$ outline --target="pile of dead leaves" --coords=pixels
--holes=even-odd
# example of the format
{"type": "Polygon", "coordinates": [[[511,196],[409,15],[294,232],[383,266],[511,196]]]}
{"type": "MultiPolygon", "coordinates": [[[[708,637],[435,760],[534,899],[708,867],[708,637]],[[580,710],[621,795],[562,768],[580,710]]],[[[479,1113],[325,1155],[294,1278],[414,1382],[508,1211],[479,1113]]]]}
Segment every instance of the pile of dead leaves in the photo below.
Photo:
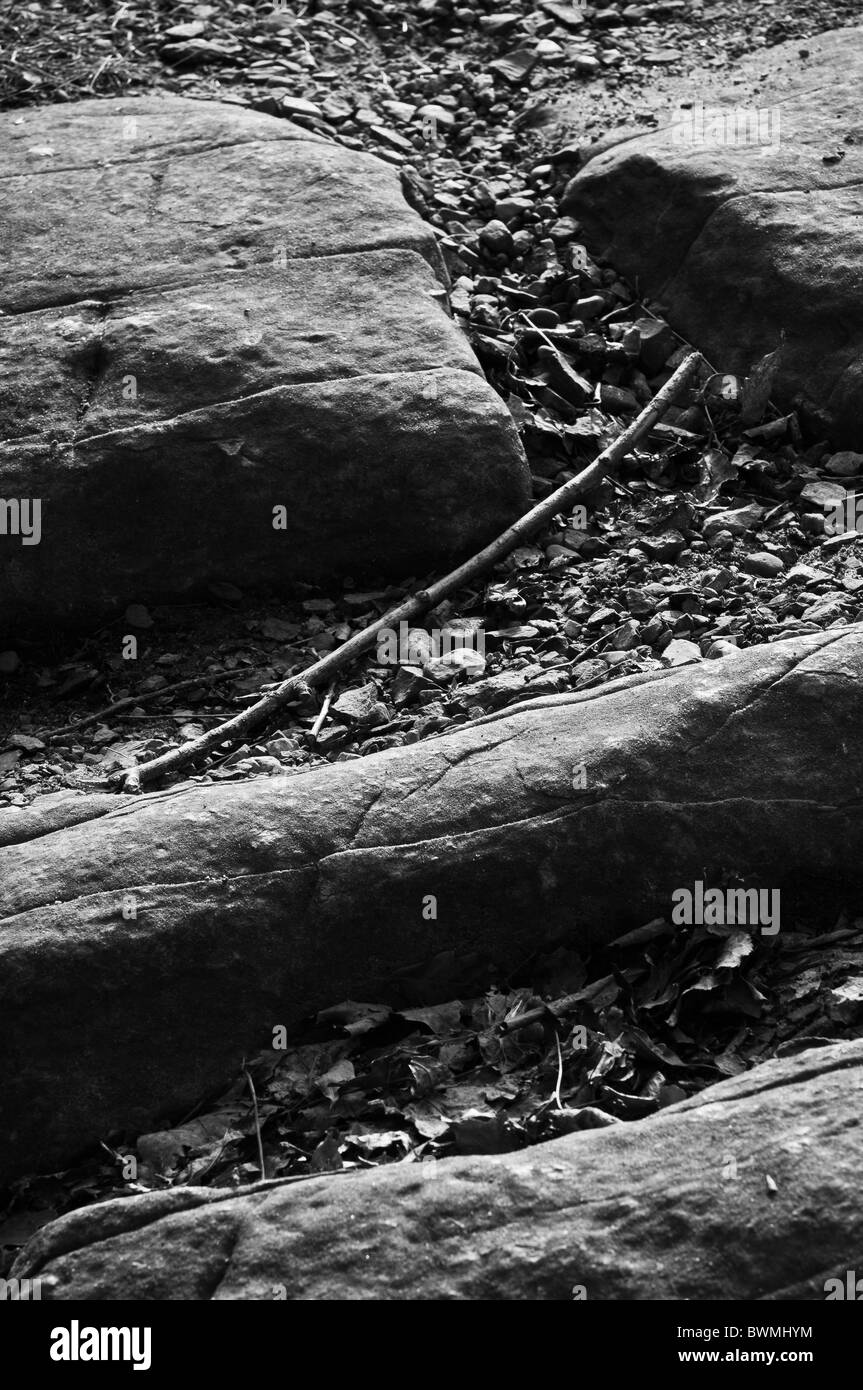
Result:
{"type": "Polygon", "coordinates": [[[167,1130],[138,1137],[136,1145],[103,1145],[103,1153],[65,1173],[19,1180],[6,1195],[0,1226],[0,1269],[39,1226],[80,1206],[114,1197],[190,1184],[234,1188],[261,1179],[334,1174],[396,1162],[427,1163],[456,1154],[501,1153],[572,1132],[639,1120],[770,1057],[863,1034],[863,920],[843,921],[821,936],[782,928],[781,939],[727,926],[674,927],[656,919],[586,958],[563,946],[531,962],[515,981],[498,980],[477,994],[439,1001],[448,988],[477,987],[484,975],[474,962],[441,957],[424,975],[403,980],[401,1006],[343,1001],[247,1062],[229,1090],[167,1130]]]}

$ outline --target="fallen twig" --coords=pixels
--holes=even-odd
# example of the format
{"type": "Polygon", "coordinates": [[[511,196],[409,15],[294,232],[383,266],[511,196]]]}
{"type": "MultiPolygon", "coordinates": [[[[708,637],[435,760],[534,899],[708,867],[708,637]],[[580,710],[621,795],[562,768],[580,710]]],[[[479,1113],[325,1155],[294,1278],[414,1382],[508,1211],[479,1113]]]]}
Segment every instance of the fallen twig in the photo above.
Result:
{"type": "Polygon", "coordinates": [[[315,743],[317,739],[318,734],[326,719],[335,689],[335,680],[330,685],[325,697],[320,711],[312,727],[309,737],[311,743],[315,743]]]}
{"type": "Polygon", "coordinates": [[[124,792],[139,792],[144,784],[175,771],[227,741],[240,740],[265,723],[285,705],[310,694],[313,689],[328,683],[372,646],[379,631],[419,616],[498,562],[523,543],[558,512],[565,510],[580,496],[596,487],[624,459],[657,422],[682,390],[692,382],[703,360],[695,351],[687,357],[636,419],[585,469],[532,508],[482,550],[447,575],[386,612],[366,628],[302,672],[296,673],[235,717],[188,742],[139,766],[112,774],[108,785],[122,784],[124,792]]]}
{"type": "Polygon", "coordinates": [[[526,1011],[497,1025],[496,1032],[502,1036],[516,1032],[536,1023],[545,1023],[551,1020],[558,1021],[585,1004],[589,1004],[593,998],[614,981],[613,975],[606,975],[578,992],[526,1011]]]}
{"type": "Polygon", "coordinates": [[[820,950],[827,946],[844,942],[850,942],[863,933],[863,925],[835,930],[830,933],[815,935],[810,939],[802,942],[784,943],[785,952],[802,953],[820,950]]]}
{"type": "Polygon", "coordinates": [[[94,713],[53,730],[38,732],[36,736],[48,742],[99,722],[125,709],[146,703],[164,696],[178,693],[184,690],[216,683],[220,681],[250,674],[250,668],[239,668],[200,675],[152,690],[121,698],[110,705],[94,713]]]}
{"type": "Polygon", "coordinates": [[[371,50],[371,44],[359,35],[348,29],[344,26],[328,15],[322,14],[318,14],[313,17],[311,23],[319,25],[327,25],[340,31],[355,42],[360,44],[369,51],[371,50]]]}

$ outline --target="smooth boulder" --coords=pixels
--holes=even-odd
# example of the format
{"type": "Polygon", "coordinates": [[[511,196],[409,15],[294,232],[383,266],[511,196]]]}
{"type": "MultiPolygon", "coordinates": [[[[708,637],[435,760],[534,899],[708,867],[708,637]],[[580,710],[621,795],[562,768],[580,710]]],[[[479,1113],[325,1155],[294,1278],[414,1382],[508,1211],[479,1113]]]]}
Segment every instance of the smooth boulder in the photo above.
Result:
{"type": "Polygon", "coordinates": [[[723,1082],[647,1120],[572,1135],[516,1154],[451,1159],[292,1182],[260,1183],[244,1194],[190,1187],[91,1206],[54,1222],[33,1239],[13,1267],[13,1277],[40,1280],[43,1300],[468,1300],[475,1301],[822,1300],[859,1265],[863,1220],[859,1181],[863,1103],[863,1041],[812,1049],[723,1082]]]}
{"type": "Polygon", "coordinates": [[[0,310],[5,311],[0,367],[0,625],[9,634],[87,622],[136,602],[174,598],[216,581],[286,590],[295,580],[424,571],[476,550],[530,505],[528,468],[510,415],[447,312],[446,278],[432,229],[408,206],[392,168],[278,119],[238,107],[171,96],[68,104],[0,115],[0,147],[5,155],[0,310]]]}
{"type": "Polygon", "coordinates": [[[863,28],[849,28],[786,43],[743,59],[731,83],[715,94],[696,87],[686,93],[689,105],[665,116],[654,131],[608,138],[567,187],[563,207],[578,220],[588,245],[664,306],[673,327],[700,348],[720,372],[746,375],[764,354],[781,349],[773,396],[784,409],[795,405],[818,433],[828,431],[839,448],[861,449],[863,404],[863,150],[859,137],[859,93],[863,75],[863,28]]]}
{"type": "Polygon", "coordinates": [[[628,678],[589,692],[540,699],[476,721],[453,734],[307,773],[222,785],[188,784],[138,798],[70,795],[0,812],[0,875],[4,884],[0,958],[0,1172],[54,1168],[114,1131],[138,1132],[188,1108],[231,1075],[243,1056],[272,1039],[272,1031],[344,998],[392,997],[400,973],[446,951],[509,967],[559,937],[600,943],[671,909],[675,889],[740,884],[780,892],[781,922],[829,922],[837,911],[863,902],[863,748],[858,737],[863,683],[863,628],[857,626],[750,649],[731,662],[716,661],[628,678]]]}

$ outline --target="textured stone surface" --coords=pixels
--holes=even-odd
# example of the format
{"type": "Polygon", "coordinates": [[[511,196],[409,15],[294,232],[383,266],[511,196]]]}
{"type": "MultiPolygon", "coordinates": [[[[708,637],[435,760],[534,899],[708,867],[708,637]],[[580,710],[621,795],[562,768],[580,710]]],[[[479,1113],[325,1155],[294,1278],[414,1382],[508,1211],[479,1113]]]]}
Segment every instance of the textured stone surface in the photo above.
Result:
{"type": "MultiPolygon", "coordinates": [[[[813,418],[820,411],[838,446],[860,448],[863,406],[863,234],[861,230],[863,159],[859,93],[863,72],[863,29],[844,29],[752,55],[741,64],[735,83],[721,93],[722,108],[761,112],[766,143],[699,144],[675,138],[680,113],[662,121],[656,130],[606,143],[568,186],[564,207],[579,219],[589,245],[666,306],[673,326],[703,350],[719,370],[744,374],[785,335],[774,396],[785,407],[798,400],[813,418]]],[[[703,93],[696,89],[686,94],[696,103],[703,93]]],[[[706,120],[717,99],[710,95],[706,120]]]]}
{"type": "Polygon", "coordinates": [[[0,811],[0,875],[4,884],[0,953],[0,1171],[52,1167],[113,1130],[152,1128],[157,1117],[183,1112],[283,1025],[343,998],[399,997],[392,976],[447,950],[510,966],[558,936],[573,934],[584,944],[606,940],[670,909],[673,890],[700,882],[722,887],[735,875],[748,886],[780,890],[783,923],[804,912],[819,922],[863,902],[861,696],[863,629],[857,627],[746,650],[733,662],[711,662],[623,680],[593,692],[545,698],[484,718],[451,735],[307,773],[235,784],[193,785],[132,799],[71,794],[24,811],[0,811]],[[437,897],[437,921],[423,919],[427,894],[437,897]]]}
{"type": "Polygon", "coordinates": [[[264,265],[172,290],[129,294],[107,312],[95,301],[15,317],[6,322],[0,352],[0,439],[24,439],[35,433],[80,439],[150,425],[184,414],[284,386],[448,368],[478,374],[477,360],[435,299],[445,300],[445,293],[419,255],[393,250],[286,261],[285,267],[264,265]],[[85,391],[80,372],[87,360],[99,364],[96,390],[85,391]],[[137,367],[138,396],[124,393],[124,376],[137,367]]]}
{"type": "Polygon", "coordinates": [[[12,1269],[18,1278],[41,1277],[43,1300],[473,1300],[546,1301],[599,1300],[823,1300],[826,1281],[859,1266],[863,1219],[859,1190],[863,1088],[863,1041],[810,1050],[717,1085],[645,1121],[571,1135],[519,1154],[456,1159],[297,1182],[260,1184],[243,1196],[193,1187],[102,1204],[66,1216],[36,1235],[12,1269]]]}
{"type": "Polygon", "coordinates": [[[286,260],[390,247],[415,251],[437,265],[434,236],[403,200],[397,175],[373,157],[347,150],[284,121],[235,106],[178,97],[158,96],[91,101],[2,113],[0,127],[4,157],[2,233],[4,248],[0,306],[15,313],[94,298],[109,301],[134,290],[195,283],[204,272],[235,271],[273,261],[274,249],[284,248],[286,260]]]}
{"type": "Polygon", "coordinates": [[[4,536],[0,564],[1,620],[44,624],[49,617],[74,622],[85,614],[120,607],[126,600],[155,601],[195,590],[206,580],[228,582],[247,590],[264,581],[278,587],[298,578],[426,571],[491,539],[525,504],[516,432],[502,403],[474,372],[442,368],[431,371],[348,378],[285,386],[178,415],[172,419],[48,448],[27,440],[0,447],[0,496],[43,498],[41,544],[32,546],[4,536]],[[273,529],[275,507],[285,507],[286,529],[273,529]]]}
{"type": "Polygon", "coordinates": [[[434,235],[405,202],[393,169],[273,118],[234,107],[179,97],[86,102],[0,116],[0,143],[9,156],[2,184],[0,307],[7,311],[0,347],[0,497],[41,499],[41,540],[32,546],[16,535],[0,536],[0,625],[14,632],[56,620],[73,623],[125,605],[189,592],[212,580],[283,587],[296,578],[415,572],[476,550],[529,505],[528,471],[508,410],[487,384],[465,340],[449,318],[434,235]],[[285,528],[272,526],[276,507],[286,510],[285,528]]]}

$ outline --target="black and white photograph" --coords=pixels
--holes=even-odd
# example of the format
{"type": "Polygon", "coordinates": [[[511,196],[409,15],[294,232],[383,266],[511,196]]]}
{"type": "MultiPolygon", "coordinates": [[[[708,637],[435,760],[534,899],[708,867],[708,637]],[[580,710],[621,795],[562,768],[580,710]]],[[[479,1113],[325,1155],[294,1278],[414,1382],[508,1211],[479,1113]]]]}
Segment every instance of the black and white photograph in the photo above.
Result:
{"type": "Polygon", "coordinates": [[[161,1377],[222,1367],[220,1337],[251,1362],[299,1340],[289,1313],[198,1315],[189,1337],[179,1304],[308,1302],[567,1303],[550,1324],[598,1374],[644,1375],[688,1363],[827,1366],[863,1286],[863,0],[4,0],[0,7],[0,1303],[26,1372],[85,1375],[95,1362],[161,1377]]]}

